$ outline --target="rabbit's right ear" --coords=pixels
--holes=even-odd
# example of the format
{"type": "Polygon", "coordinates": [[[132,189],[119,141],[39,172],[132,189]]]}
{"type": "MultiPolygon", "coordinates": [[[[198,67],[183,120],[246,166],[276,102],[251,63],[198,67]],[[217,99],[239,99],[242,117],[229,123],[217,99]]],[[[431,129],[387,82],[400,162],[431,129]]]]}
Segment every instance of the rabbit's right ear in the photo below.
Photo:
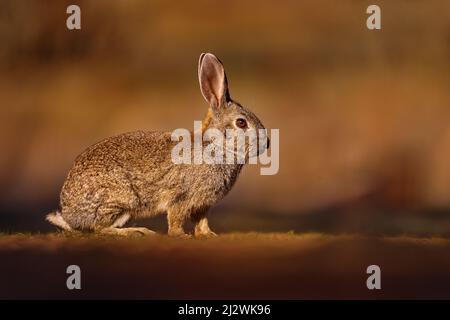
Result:
{"type": "Polygon", "coordinates": [[[216,111],[226,103],[226,102],[231,100],[229,94],[227,82],[224,67],[218,58],[214,55],[210,53],[202,53],[199,59],[198,72],[200,87],[203,96],[213,110],[216,111]]]}

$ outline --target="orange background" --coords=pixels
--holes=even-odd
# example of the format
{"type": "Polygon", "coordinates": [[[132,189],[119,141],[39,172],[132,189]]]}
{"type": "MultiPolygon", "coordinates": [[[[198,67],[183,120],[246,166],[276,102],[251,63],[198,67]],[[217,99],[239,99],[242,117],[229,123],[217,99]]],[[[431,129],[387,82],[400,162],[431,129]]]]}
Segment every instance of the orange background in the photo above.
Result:
{"type": "Polygon", "coordinates": [[[107,136],[138,129],[165,130],[193,127],[193,120],[202,119],[207,107],[199,91],[197,78],[197,60],[200,52],[211,51],[221,58],[227,71],[231,95],[258,115],[267,128],[280,128],[280,172],[274,176],[260,176],[258,167],[248,165],[229,196],[213,209],[211,225],[220,231],[244,230],[271,231],[354,231],[384,233],[448,234],[450,225],[450,62],[450,3],[446,1],[376,1],[381,8],[382,31],[369,31],[366,27],[368,1],[193,1],[176,3],[164,1],[76,1],[82,11],[82,31],[68,31],[65,24],[68,1],[7,1],[0,2],[0,230],[54,230],[43,221],[44,214],[58,206],[59,191],[74,158],[89,145],[107,136]]]}

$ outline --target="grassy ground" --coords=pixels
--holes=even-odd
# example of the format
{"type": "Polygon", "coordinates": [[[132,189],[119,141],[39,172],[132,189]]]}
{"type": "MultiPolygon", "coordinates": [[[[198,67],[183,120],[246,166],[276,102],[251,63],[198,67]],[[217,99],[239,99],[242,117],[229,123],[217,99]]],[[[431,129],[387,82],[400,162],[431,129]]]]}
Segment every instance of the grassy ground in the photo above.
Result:
{"type": "Polygon", "coordinates": [[[0,235],[0,298],[184,298],[403,298],[450,298],[450,239],[440,238],[388,237],[368,237],[356,235],[297,234],[293,233],[233,233],[206,240],[175,240],[162,235],[145,238],[116,238],[87,235],[41,234],[0,235]],[[382,275],[382,290],[370,292],[366,287],[366,267],[372,264],[380,265],[382,275]],[[66,267],[72,264],[80,265],[82,274],[82,290],[66,290],[66,267]]]}

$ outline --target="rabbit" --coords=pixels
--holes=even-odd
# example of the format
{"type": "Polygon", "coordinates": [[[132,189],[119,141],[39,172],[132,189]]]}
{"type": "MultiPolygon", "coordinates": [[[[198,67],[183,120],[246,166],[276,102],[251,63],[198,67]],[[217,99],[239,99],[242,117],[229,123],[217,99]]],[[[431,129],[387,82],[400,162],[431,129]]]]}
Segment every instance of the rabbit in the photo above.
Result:
{"type": "MultiPolygon", "coordinates": [[[[171,158],[171,150],[177,142],[171,140],[171,132],[136,131],[107,138],[89,147],[77,157],[63,185],[60,195],[60,210],[47,215],[46,220],[64,230],[71,231],[85,231],[126,236],[135,234],[144,235],[155,234],[147,228],[124,228],[125,224],[132,219],[149,217],[167,212],[168,228],[168,235],[181,238],[189,238],[193,236],[184,231],[184,223],[189,219],[194,223],[194,237],[209,237],[217,235],[209,228],[207,217],[208,209],[218,202],[230,191],[239,175],[244,164],[175,164],[171,158]]],[[[224,68],[220,60],[212,53],[202,53],[199,58],[198,73],[201,93],[209,105],[208,111],[202,123],[202,129],[215,128],[224,133],[226,129],[234,128],[253,129],[265,129],[260,120],[250,111],[235,101],[231,99],[224,68]]],[[[262,152],[269,147],[269,141],[266,135],[267,143],[257,151],[262,152]]]]}

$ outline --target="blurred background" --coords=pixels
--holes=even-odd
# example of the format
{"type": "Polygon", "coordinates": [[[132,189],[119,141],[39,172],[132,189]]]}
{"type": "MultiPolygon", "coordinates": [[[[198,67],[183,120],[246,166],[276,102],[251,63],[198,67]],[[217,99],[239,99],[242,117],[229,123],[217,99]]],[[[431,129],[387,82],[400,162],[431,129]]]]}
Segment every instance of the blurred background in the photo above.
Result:
{"type": "MultiPolygon", "coordinates": [[[[207,108],[198,88],[197,62],[200,52],[213,52],[225,63],[231,96],[254,111],[268,128],[280,128],[280,170],[276,176],[260,176],[258,166],[247,166],[231,193],[211,213],[211,226],[219,232],[244,231],[314,231],[332,233],[353,232],[376,234],[450,235],[450,1],[376,1],[381,8],[382,30],[370,32],[366,27],[366,8],[375,1],[261,1],[249,0],[169,2],[165,1],[105,0],[87,1],[1,0],[0,9],[0,232],[18,231],[47,232],[55,229],[44,221],[44,215],[59,206],[59,191],[75,157],[88,146],[108,136],[139,129],[158,130],[193,127],[193,120],[201,120],[207,108]],[[70,31],[66,28],[66,7],[77,3],[81,8],[82,30],[70,31]]],[[[145,221],[152,229],[165,230],[164,217],[145,221]]]]}

